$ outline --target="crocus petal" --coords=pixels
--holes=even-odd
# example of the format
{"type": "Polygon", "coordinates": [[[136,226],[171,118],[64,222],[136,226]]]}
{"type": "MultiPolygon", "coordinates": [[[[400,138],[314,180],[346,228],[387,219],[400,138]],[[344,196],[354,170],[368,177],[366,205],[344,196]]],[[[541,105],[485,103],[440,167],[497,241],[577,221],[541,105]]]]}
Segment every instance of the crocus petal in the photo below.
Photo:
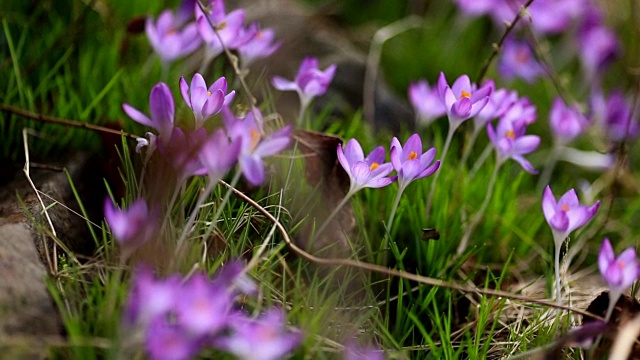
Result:
{"type": "Polygon", "coordinates": [[[601,246],[600,251],[598,257],[598,265],[600,273],[604,275],[607,271],[609,265],[615,261],[615,256],[613,248],[608,238],[605,238],[601,246]]]}
{"type": "Polygon", "coordinates": [[[202,111],[203,118],[205,119],[219,112],[223,105],[225,96],[223,91],[220,89],[213,91],[204,104],[202,111]]]}
{"type": "Polygon", "coordinates": [[[533,152],[539,145],[541,140],[539,136],[533,135],[528,135],[518,138],[514,143],[514,147],[513,151],[518,154],[527,154],[533,152]]]}
{"type": "Polygon", "coordinates": [[[179,85],[181,94],[186,104],[190,107],[192,107],[191,102],[189,95],[189,86],[183,76],[180,77],[179,85]]]}
{"type": "Polygon", "coordinates": [[[400,159],[400,153],[402,152],[402,148],[400,147],[392,146],[390,153],[390,156],[391,162],[395,170],[399,171],[402,167],[402,162],[400,159]]]}
{"type": "Polygon", "coordinates": [[[352,177],[351,172],[351,166],[349,162],[345,156],[341,144],[338,144],[337,153],[337,157],[339,162],[345,171],[349,176],[350,178],[352,177]]]}
{"type": "Polygon", "coordinates": [[[457,79],[456,80],[451,87],[454,94],[457,98],[463,97],[462,96],[463,91],[468,93],[471,94],[472,90],[470,78],[466,75],[462,75],[457,79]]]}
{"type": "Polygon", "coordinates": [[[435,162],[430,166],[428,167],[417,176],[416,179],[425,177],[430,176],[438,170],[441,162],[440,160],[439,160],[435,162]]]}
{"type": "Polygon", "coordinates": [[[156,127],[154,123],[144,114],[131,106],[125,103],[122,106],[125,113],[135,121],[143,125],[148,126],[154,128],[156,127]]]}
{"type": "Polygon", "coordinates": [[[549,185],[547,185],[543,193],[542,202],[542,210],[548,223],[554,215],[556,211],[557,205],[555,198],[549,185]]]}
{"type": "Polygon", "coordinates": [[[265,178],[265,174],[264,165],[262,159],[258,156],[246,155],[240,157],[239,161],[241,170],[244,176],[248,182],[252,185],[257,186],[263,183],[265,178]]]}
{"type": "Polygon", "coordinates": [[[366,162],[370,165],[374,163],[382,164],[385,161],[386,151],[383,146],[379,146],[375,148],[374,148],[365,159],[366,162]]]}
{"type": "Polygon", "coordinates": [[[558,204],[560,204],[560,206],[565,205],[569,207],[571,209],[578,207],[580,205],[575,189],[571,189],[565,193],[558,201],[558,204]]]}
{"type": "Polygon", "coordinates": [[[351,165],[357,161],[364,161],[364,154],[361,146],[356,139],[350,139],[347,143],[345,150],[345,156],[351,165]]]}
{"type": "Polygon", "coordinates": [[[351,172],[353,177],[352,180],[352,186],[359,188],[364,187],[367,181],[370,177],[371,171],[369,165],[362,161],[356,161],[351,167],[351,172]]]}
{"type": "Polygon", "coordinates": [[[538,173],[530,162],[523,157],[519,155],[513,155],[511,158],[515,160],[517,162],[522,166],[524,170],[534,175],[538,173]]]}
{"type": "Polygon", "coordinates": [[[451,113],[456,117],[462,119],[469,117],[472,109],[473,105],[470,99],[465,97],[465,98],[460,99],[453,104],[451,108],[451,113]]]}
{"type": "Polygon", "coordinates": [[[172,95],[168,86],[163,83],[159,83],[153,87],[151,91],[149,103],[150,105],[151,117],[155,123],[160,134],[169,134],[173,126],[173,121],[175,109],[172,95]]]}
{"type": "Polygon", "coordinates": [[[288,80],[279,76],[274,76],[272,79],[272,84],[277,90],[284,91],[296,91],[299,89],[297,83],[293,81],[288,80]]]}
{"type": "MultiPolygon", "coordinates": [[[[446,90],[448,87],[448,83],[446,79],[444,72],[440,72],[437,83],[437,90],[440,97],[443,103],[446,104],[445,98],[445,94],[446,90]]],[[[447,109],[451,108],[447,105],[447,109]]]]}
{"type": "Polygon", "coordinates": [[[549,224],[553,230],[560,232],[566,232],[569,227],[570,222],[568,217],[565,211],[558,211],[549,220],[549,224]]]}
{"type": "Polygon", "coordinates": [[[409,157],[413,152],[417,156],[422,155],[422,142],[420,136],[417,134],[413,134],[405,143],[402,149],[402,161],[409,159],[409,157]]]}

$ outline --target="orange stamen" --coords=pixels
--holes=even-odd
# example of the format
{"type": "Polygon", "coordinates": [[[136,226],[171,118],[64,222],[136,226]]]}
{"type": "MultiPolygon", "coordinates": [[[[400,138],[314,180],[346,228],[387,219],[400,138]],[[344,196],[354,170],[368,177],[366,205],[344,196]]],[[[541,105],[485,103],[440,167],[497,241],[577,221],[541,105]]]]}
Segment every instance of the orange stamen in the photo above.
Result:
{"type": "Polygon", "coordinates": [[[255,149],[261,138],[261,136],[260,132],[254,129],[253,128],[250,132],[251,146],[251,150],[255,149]]]}
{"type": "Polygon", "coordinates": [[[225,21],[221,21],[223,22],[218,23],[216,27],[216,31],[217,29],[218,31],[223,30],[227,27],[227,23],[225,21]]]}
{"type": "Polygon", "coordinates": [[[461,98],[471,98],[471,94],[468,92],[464,90],[462,90],[460,97],[461,98]]]}
{"type": "Polygon", "coordinates": [[[379,165],[377,162],[373,162],[370,166],[370,170],[372,171],[378,168],[379,166],[379,165]]]}
{"type": "Polygon", "coordinates": [[[212,95],[212,92],[211,91],[207,91],[207,95],[210,96],[212,95]]]}
{"type": "Polygon", "coordinates": [[[418,156],[416,152],[413,151],[412,150],[408,156],[408,160],[413,160],[417,159],[418,156]]]}
{"type": "Polygon", "coordinates": [[[515,139],[515,132],[512,130],[508,130],[505,134],[506,137],[511,139],[515,139]]]}
{"type": "Polygon", "coordinates": [[[561,206],[561,210],[563,211],[567,211],[571,209],[570,208],[568,205],[564,204],[561,206]]]}

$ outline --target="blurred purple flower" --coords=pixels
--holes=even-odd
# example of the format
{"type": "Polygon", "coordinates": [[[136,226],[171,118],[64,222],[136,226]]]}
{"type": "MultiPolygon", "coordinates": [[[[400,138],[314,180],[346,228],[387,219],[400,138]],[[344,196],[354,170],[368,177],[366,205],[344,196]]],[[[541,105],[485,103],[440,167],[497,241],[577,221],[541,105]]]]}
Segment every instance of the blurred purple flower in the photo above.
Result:
{"type": "MultiPolygon", "coordinates": [[[[536,0],[529,6],[528,11],[530,15],[530,19],[524,19],[531,21],[531,25],[534,30],[542,34],[558,34],[567,30],[574,20],[582,16],[585,10],[587,1],[581,0],[536,0]]],[[[520,7],[511,7],[516,11],[518,11],[520,7]]],[[[524,0],[519,1],[524,4],[524,0]]]]}
{"type": "Polygon", "coordinates": [[[237,9],[228,14],[226,14],[223,0],[211,0],[206,8],[210,9],[209,14],[204,14],[198,5],[195,7],[197,30],[200,35],[207,45],[206,49],[207,53],[206,56],[209,61],[223,52],[225,47],[231,50],[236,49],[245,42],[248,38],[240,36],[244,25],[245,13],[243,9],[237,9]],[[211,25],[215,26],[215,32],[211,25]]]}
{"type": "Polygon", "coordinates": [[[371,346],[369,347],[359,347],[354,341],[350,341],[345,345],[344,354],[344,360],[384,360],[384,351],[371,346]]]}
{"type": "Polygon", "coordinates": [[[356,139],[352,139],[347,142],[343,152],[342,144],[339,144],[337,150],[337,156],[340,163],[350,178],[350,188],[349,193],[352,194],[364,188],[378,188],[386,186],[392,183],[395,179],[387,177],[393,170],[393,165],[390,163],[384,163],[386,152],[381,145],[372,150],[366,158],[365,157],[361,146],[356,139]]]}
{"type": "Polygon", "coordinates": [[[138,199],[129,205],[129,207],[125,210],[116,209],[113,204],[110,198],[106,198],[104,206],[105,219],[112,233],[122,250],[123,254],[128,255],[151,238],[155,234],[157,225],[159,218],[158,214],[149,211],[147,204],[144,199],[138,199]]]}
{"type": "Polygon", "coordinates": [[[249,40],[240,45],[237,49],[241,62],[243,68],[246,69],[255,61],[268,57],[274,53],[281,45],[282,41],[275,42],[274,39],[275,35],[273,29],[261,29],[257,23],[252,23],[248,28],[241,31],[241,36],[248,36],[249,40]]]}
{"type": "Polygon", "coordinates": [[[288,332],[286,328],[286,318],[284,313],[277,309],[270,309],[258,319],[249,319],[238,314],[234,320],[230,322],[231,334],[216,339],[215,343],[218,347],[231,353],[240,359],[247,360],[274,360],[281,359],[298,347],[302,339],[301,333],[288,332]]]}
{"type": "Polygon", "coordinates": [[[524,121],[525,125],[530,125],[536,121],[537,117],[537,108],[532,104],[528,98],[524,97],[521,97],[516,101],[506,110],[502,116],[510,121],[515,121],[519,120],[524,121]]]}
{"type": "Polygon", "coordinates": [[[544,74],[543,68],[537,61],[530,46],[526,42],[508,38],[503,45],[502,52],[497,65],[499,74],[507,81],[513,80],[515,78],[520,78],[528,83],[532,83],[539,77],[544,74]]]}
{"type": "Polygon", "coordinates": [[[434,120],[446,114],[447,112],[440,98],[437,87],[431,88],[426,80],[421,80],[417,82],[411,83],[408,90],[408,97],[417,115],[419,124],[425,126],[429,124],[434,120]]]}
{"type": "Polygon", "coordinates": [[[574,106],[570,107],[565,105],[563,100],[559,97],[554,100],[549,117],[550,119],[550,126],[554,137],[561,143],[566,143],[573,140],[584,132],[590,124],[586,117],[574,106]]]}
{"type": "Polygon", "coordinates": [[[163,317],[157,317],[149,324],[145,338],[145,347],[150,359],[155,360],[176,360],[189,359],[199,353],[203,345],[202,339],[196,338],[185,332],[181,327],[174,323],[170,323],[168,319],[163,317]]]}
{"type": "Polygon", "coordinates": [[[601,73],[606,66],[620,55],[620,47],[618,39],[614,32],[610,29],[606,27],[602,18],[602,10],[597,6],[593,5],[588,8],[580,26],[578,32],[578,47],[579,55],[588,77],[592,80],[601,73]]]}
{"type": "Polygon", "coordinates": [[[190,23],[183,27],[185,20],[184,14],[179,13],[175,16],[171,10],[165,10],[160,15],[155,23],[151,17],[146,18],[145,30],[148,38],[155,52],[159,55],[163,62],[168,63],[193,52],[199,47],[202,41],[197,31],[195,23],[190,23]]]}
{"type": "Polygon", "coordinates": [[[400,189],[399,191],[403,191],[411,181],[432,175],[440,167],[440,160],[434,162],[437,148],[433,147],[422,154],[422,142],[419,134],[413,134],[405,143],[404,148],[396,137],[392,138],[390,156],[393,167],[397,173],[397,178],[400,189]]]}
{"type": "Polygon", "coordinates": [[[177,323],[188,333],[196,337],[202,336],[208,334],[216,334],[227,325],[228,316],[234,301],[233,294],[229,289],[213,282],[207,278],[206,274],[195,274],[182,285],[176,300],[176,305],[174,309],[176,316],[177,323]]]}
{"type": "Polygon", "coordinates": [[[511,91],[504,89],[497,89],[490,94],[489,100],[485,107],[474,117],[474,131],[479,131],[485,127],[488,122],[494,119],[502,117],[512,106],[518,99],[518,93],[515,91],[511,91]]]}
{"type": "Polygon", "coordinates": [[[207,131],[203,128],[199,128],[192,131],[184,131],[178,127],[173,128],[170,139],[157,138],[157,146],[159,153],[163,155],[163,159],[169,162],[179,176],[183,179],[196,175],[203,175],[207,174],[207,170],[200,161],[199,155],[201,150],[201,146],[207,141],[208,137],[207,131]]]}
{"type": "Polygon", "coordinates": [[[189,86],[183,76],[180,79],[180,88],[181,94],[185,102],[192,110],[194,114],[197,128],[201,127],[206,120],[220,111],[223,105],[229,105],[235,96],[235,90],[227,94],[227,82],[225,77],[221,77],[217,80],[207,89],[206,82],[200,73],[195,73],[189,86]]]}
{"type": "Polygon", "coordinates": [[[233,167],[238,160],[241,148],[242,138],[229,138],[223,129],[217,129],[206,141],[202,146],[199,152],[199,158],[202,165],[207,169],[207,173],[209,177],[209,181],[217,181],[224,177],[227,172],[233,167]]]}
{"type": "Polygon", "coordinates": [[[473,16],[481,16],[490,13],[496,5],[497,0],[455,0],[455,2],[461,11],[468,15],[473,16]]]}
{"type": "Polygon", "coordinates": [[[285,149],[289,144],[291,140],[291,126],[286,126],[265,137],[263,134],[263,119],[259,109],[255,108],[249,110],[244,119],[240,119],[235,116],[228,107],[224,106],[222,110],[222,118],[227,129],[228,135],[232,138],[237,138],[241,139],[241,147],[239,159],[240,169],[249,183],[253,185],[259,185],[263,183],[265,179],[265,172],[263,158],[274,155],[285,149]]]}
{"type": "Polygon", "coordinates": [[[607,100],[602,93],[597,92],[592,95],[590,103],[590,114],[592,121],[596,121],[610,140],[619,142],[626,138],[631,139],[637,138],[640,133],[640,125],[637,117],[633,117],[631,111],[631,107],[624,95],[621,91],[617,90],[611,93],[607,100]]]}
{"type": "Polygon", "coordinates": [[[149,104],[151,115],[151,119],[138,110],[126,103],[122,104],[124,112],[135,121],[143,125],[156,129],[161,137],[166,138],[170,137],[174,126],[174,117],[175,109],[173,97],[170,88],[164,83],[160,82],[153,87],[150,93],[149,104]]]}
{"type": "Polygon", "coordinates": [[[498,163],[502,163],[510,158],[518,162],[523,168],[526,171],[533,174],[537,173],[530,162],[522,156],[534,151],[539,145],[540,141],[540,137],[536,135],[526,135],[527,118],[510,117],[514,115],[510,114],[507,116],[503,116],[500,120],[495,130],[491,123],[487,123],[487,130],[488,136],[498,155],[498,163]]]}
{"type": "Polygon", "coordinates": [[[311,57],[306,57],[302,62],[293,82],[279,76],[273,76],[272,83],[275,88],[281,91],[296,91],[299,96],[301,104],[301,109],[306,109],[313,98],[321,95],[325,93],[335,74],[336,68],[335,64],[329,66],[323,71],[318,68],[318,62],[317,58],[311,57]]]}
{"type": "MultiPolygon", "coordinates": [[[[611,294],[615,294],[620,295],[636,281],[640,276],[640,265],[634,248],[627,248],[616,258],[613,248],[608,238],[605,238],[602,244],[598,258],[598,265],[600,272],[610,289],[611,294]]],[[[610,299],[615,302],[617,299],[610,299]]]]}
{"type": "Polygon", "coordinates": [[[545,218],[553,233],[556,246],[558,249],[571,232],[583,226],[594,217],[599,207],[600,202],[598,201],[594,204],[590,206],[585,206],[580,204],[574,189],[569,189],[557,202],[548,184],[544,191],[542,199],[542,208],[545,218]]]}
{"type": "Polygon", "coordinates": [[[438,81],[438,91],[441,101],[444,105],[452,127],[457,127],[466,120],[477,115],[485,106],[489,100],[489,96],[493,90],[493,83],[489,82],[477,90],[475,84],[471,83],[468,75],[461,75],[450,88],[443,72],[441,72],[438,81]]]}
{"type": "Polygon", "coordinates": [[[125,309],[124,319],[126,323],[141,326],[145,328],[150,324],[152,320],[158,317],[164,317],[175,308],[181,285],[181,279],[177,276],[172,276],[165,279],[159,279],[154,275],[150,269],[144,266],[141,266],[135,269],[132,278],[132,288],[129,295],[125,309]]]}

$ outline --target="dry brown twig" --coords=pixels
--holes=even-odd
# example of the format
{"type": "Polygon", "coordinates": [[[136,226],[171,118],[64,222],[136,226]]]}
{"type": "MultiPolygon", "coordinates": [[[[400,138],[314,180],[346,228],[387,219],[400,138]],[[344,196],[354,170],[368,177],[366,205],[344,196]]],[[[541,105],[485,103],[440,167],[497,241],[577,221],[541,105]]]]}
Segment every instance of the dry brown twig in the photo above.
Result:
{"type": "Polygon", "coordinates": [[[503,298],[524,303],[534,304],[568,311],[588,317],[601,320],[602,318],[586,311],[549,301],[534,299],[521,295],[500,291],[467,286],[441,280],[369,263],[348,259],[334,259],[317,257],[305,251],[293,243],[286,230],[279,220],[258,203],[242,192],[221,180],[220,183],[231,190],[244,201],[261,213],[271,221],[280,233],[288,247],[298,255],[312,262],[323,265],[344,266],[356,268],[368,271],[409,280],[423,284],[458,291],[464,293],[475,293],[481,295],[492,297],[503,298]]]}

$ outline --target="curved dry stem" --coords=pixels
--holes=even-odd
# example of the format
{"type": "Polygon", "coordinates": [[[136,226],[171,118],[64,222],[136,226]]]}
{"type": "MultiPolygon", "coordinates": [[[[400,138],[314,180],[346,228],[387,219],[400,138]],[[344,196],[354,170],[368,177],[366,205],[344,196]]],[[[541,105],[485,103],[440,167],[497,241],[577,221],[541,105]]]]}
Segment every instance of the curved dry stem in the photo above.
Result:
{"type": "Polygon", "coordinates": [[[221,180],[220,183],[230,189],[239,197],[260,212],[272,222],[279,232],[290,249],[303,258],[314,263],[325,265],[346,266],[356,268],[390,276],[401,278],[432,286],[454,290],[464,293],[474,293],[485,296],[503,298],[524,303],[544,306],[568,311],[595,319],[603,320],[600,316],[591,313],[583,310],[545,300],[532,299],[526,296],[490,289],[483,289],[475,287],[461,285],[453,282],[447,282],[437,279],[369,263],[348,259],[336,259],[317,257],[307,252],[293,243],[286,230],[276,217],[269,213],[266,209],[242,192],[232,187],[227,183],[221,180]]]}

